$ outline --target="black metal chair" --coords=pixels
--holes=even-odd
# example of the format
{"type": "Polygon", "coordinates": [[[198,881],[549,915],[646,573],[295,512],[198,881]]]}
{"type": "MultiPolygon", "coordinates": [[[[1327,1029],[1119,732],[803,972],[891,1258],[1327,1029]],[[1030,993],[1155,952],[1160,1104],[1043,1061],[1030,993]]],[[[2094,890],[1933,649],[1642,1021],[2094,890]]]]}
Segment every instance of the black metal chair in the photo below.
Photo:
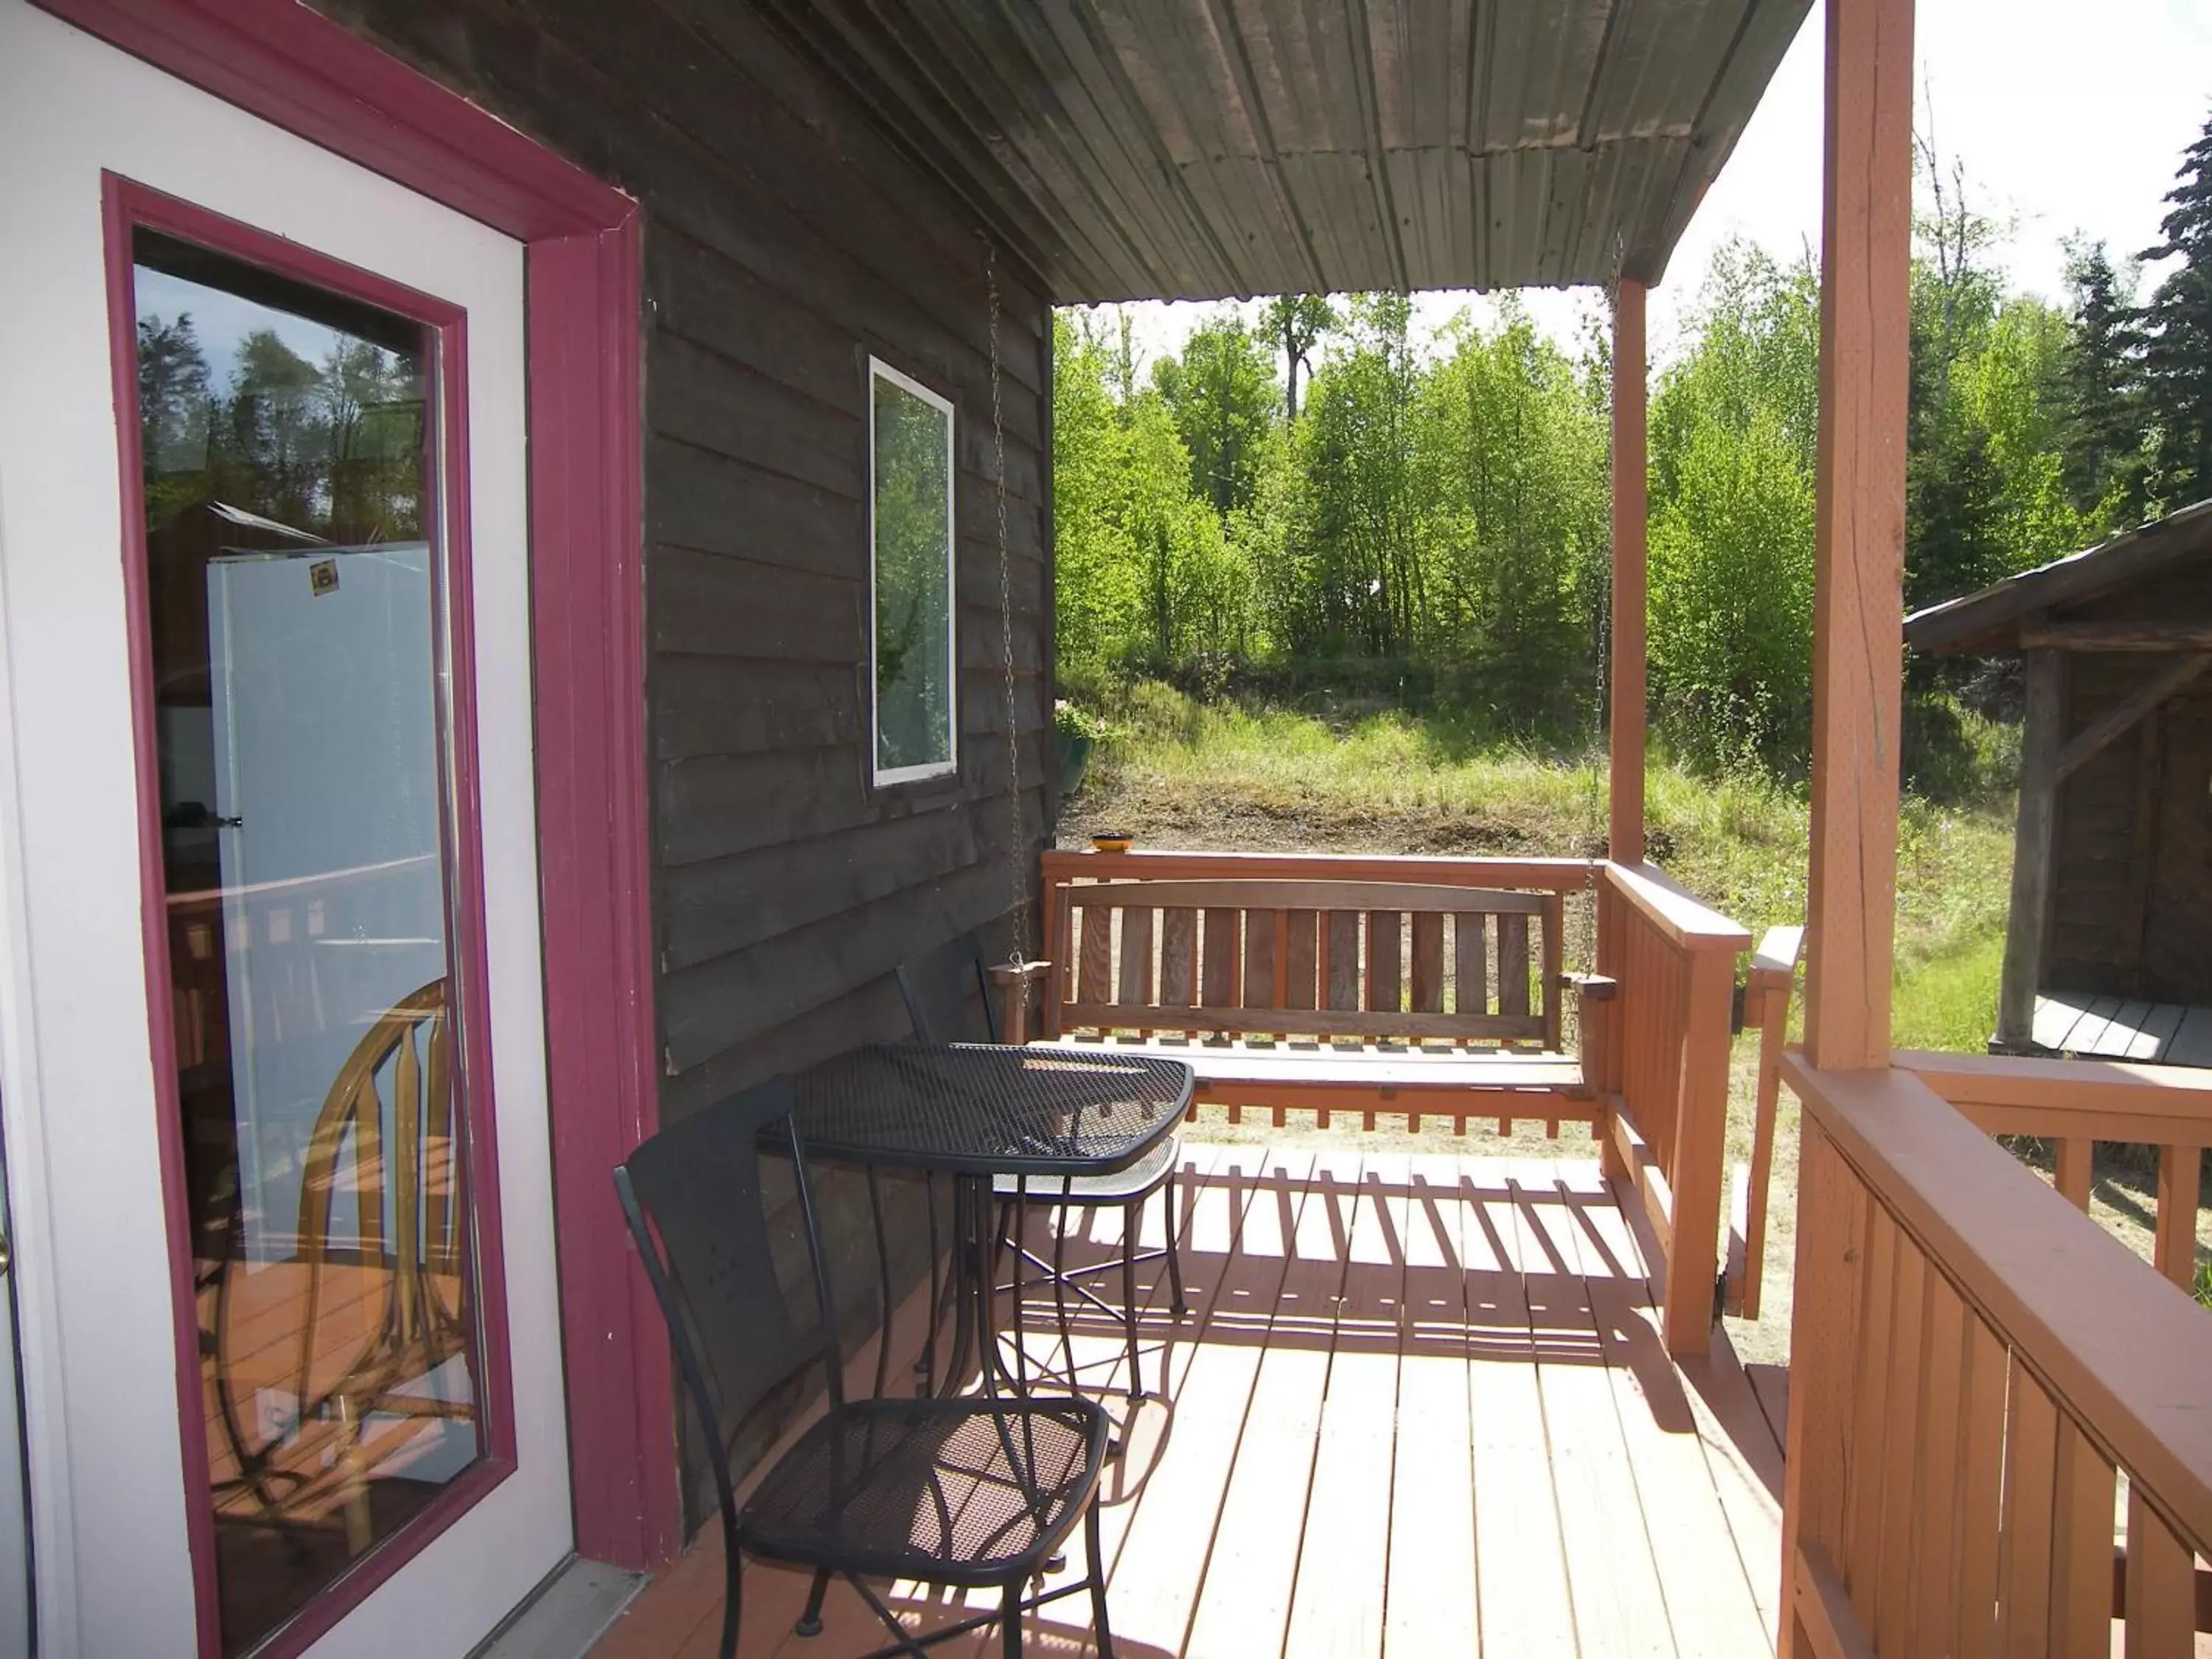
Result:
{"type": "Polygon", "coordinates": [[[1100,1656],[1111,1656],[1095,1495],[1110,1427],[1101,1407],[1074,1397],[847,1401],[842,1391],[836,1321],[789,1082],[780,1079],[686,1119],[641,1144],[613,1175],[621,1202],[671,1333],[680,1374],[703,1431],[725,1530],[726,1600],[719,1654],[733,1659],[740,1618],[743,1556],[813,1569],[814,1579],[800,1634],[818,1633],[823,1598],[831,1575],[845,1577],[896,1638],[869,1658],[908,1653],[1000,1620],[1006,1656],[1019,1655],[1023,1613],[1088,1589],[1100,1656]],[[781,1398],[817,1363],[827,1385],[828,1411],[763,1476],[741,1509],[735,1498],[731,1448],[766,1399],[781,1398]],[[867,1580],[873,1577],[1000,1592],[1000,1608],[920,1636],[907,1632],[867,1580]],[[780,1273],[763,1188],[761,1149],[780,1145],[791,1158],[809,1271],[780,1273]],[[1085,1522],[1088,1575],[1083,1582],[1034,1595],[1024,1593],[1080,1520],[1085,1522]]]}
{"type": "MultiPolygon", "coordinates": [[[[1072,1291],[1124,1327],[1129,1376],[1127,1396],[1133,1401],[1146,1397],[1139,1353],[1135,1271],[1139,1265],[1164,1259],[1168,1264],[1175,1317],[1188,1314],[1179,1253],[1177,1172],[1182,1148],[1172,1134],[1137,1164],[1109,1175],[1059,1180],[1000,1175],[994,1182],[1001,1239],[1052,1286],[1063,1350],[1073,1363],[1067,1297],[1072,1291]],[[1032,1201],[1061,1212],[1112,1207],[1121,1208],[1122,1304],[1118,1310],[1065,1268],[1066,1215],[1054,1214],[1053,1261],[1037,1257],[1020,1235],[1017,1211],[1032,1201]],[[1144,1204],[1156,1193],[1165,1194],[1165,1248],[1139,1251],[1136,1246],[1144,1204]]],[[[972,932],[919,954],[897,967],[897,978],[916,1038],[927,1042],[1001,1041],[980,940],[972,932]]]]}

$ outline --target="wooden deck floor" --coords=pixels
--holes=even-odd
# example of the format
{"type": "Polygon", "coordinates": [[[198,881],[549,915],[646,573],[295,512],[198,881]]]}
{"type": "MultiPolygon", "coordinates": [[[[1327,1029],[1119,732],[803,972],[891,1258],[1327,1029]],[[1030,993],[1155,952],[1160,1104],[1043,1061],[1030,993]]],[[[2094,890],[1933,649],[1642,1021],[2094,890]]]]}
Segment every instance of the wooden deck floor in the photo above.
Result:
{"type": "Polygon", "coordinates": [[[2212,1066],[2212,1007],[2154,1003],[2079,993],[2045,992],[2038,994],[2033,1027],[2033,1041],[2039,1048],[2094,1058],[2140,1060],[2180,1066],[2212,1066]]]}
{"type": "MultiPolygon", "coordinates": [[[[1140,1269],[1150,1370],[1165,1358],[1169,1396],[1139,1409],[1105,1489],[1103,1521],[1115,1649],[1124,1656],[1749,1655],[1773,1651],[1779,1544],[1780,1449],[1724,1340],[1711,1361],[1679,1369],[1662,1352],[1642,1251],[1591,1164],[1187,1146],[1184,1261],[1194,1310],[1179,1324],[1169,1316],[1164,1271],[1140,1269]]],[[[694,1659],[714,1653],[720,1623],[720,1546],[712,1528],[595,1650],[594,1659],[694,1659]]],[[[804,1576],[757,1566],[747,1571],[743,1655],[824,1659],[877,1646],[880,1630],[849,1589],[834,1589],[819,1639],[793,1636],[804,1576]]],[[[1090,1653],[1086,1600],[1073,1598],[1031,1625],[1031,1653],[1090,1653]]],[[[1078,1327],[1074,1358],[1088,1388],[1119,1386],[1115,1328],[1095,1319],[1078,1327]]],[[[964,1616],[955,1598],[898,1585],[891,1599],[919,1626],[964,1616]]],[[[1115,1216],[1101,1215],[1083,1244],[1099,1259],[1118,1249],[1115,1216]]],[[[967,1657],[998,1652],[994,1631],[941,1649],[967,1657]]],[[[1057,1346],[1038,1319],[1030,1351],[1057,1346]]]]}

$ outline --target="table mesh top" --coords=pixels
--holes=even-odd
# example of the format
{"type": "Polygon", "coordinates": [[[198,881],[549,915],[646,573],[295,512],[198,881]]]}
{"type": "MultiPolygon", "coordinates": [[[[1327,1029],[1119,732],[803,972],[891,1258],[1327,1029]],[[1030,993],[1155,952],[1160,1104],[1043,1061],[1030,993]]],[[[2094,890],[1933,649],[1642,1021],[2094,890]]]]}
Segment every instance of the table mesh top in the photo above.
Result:
{"type": "Polygon", "coordinates": [[[1153,1056],[981,1045],[877,1044],[859,1048],[811,1068],[794,1078],[799,1131],[811,1152],[823,1156],[955,1172],[1077,1176],[1115,1171],[1135,1161],[1166,1134],[1189,1104],[1194,1073],[1182,1061],[1153,1056]]]}

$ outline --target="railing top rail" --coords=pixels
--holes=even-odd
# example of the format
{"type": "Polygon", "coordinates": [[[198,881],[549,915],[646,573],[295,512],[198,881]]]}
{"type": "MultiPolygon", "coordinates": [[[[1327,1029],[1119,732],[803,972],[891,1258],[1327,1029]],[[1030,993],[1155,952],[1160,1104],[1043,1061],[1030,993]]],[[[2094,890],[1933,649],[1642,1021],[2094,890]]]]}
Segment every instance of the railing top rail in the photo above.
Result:
{"type": "Polygon", "coordinates": [[[2178,1115],[2212,1115],[2212,1069],[2110,1060],[2047,1058],[1899,1050],[1893,1055],[1895,1066],[1911,1072],[1950,1103],[2040,1107],[2123,1107],[2133,1114],[2171,1110],[2178,1115]]]}
{"type": "Polygon", "coordinates": [[[1538,914],[1552,901],[1544,892],[1462,886],[1449,884],[1304,879],[1169,879],[1121,880],[1069,887],[1065,902],[1074,907],[1222,908],[1258,910],[1328,910],[1538,914]]]}
{"type": "Polygon", "coordinates": [[[1784,1072],[1807,1111],[1873,1194],[2046,1386],[2086,1433],[2115,1460],[2200,1552],[2212,1546],[2212,1324],[2191,1298],[2027,1170],[1906,1068],[1823,1072],[1793,1050],[1784,1072]]]}
{"type": "Polygon", "coordinates": [[[1738,953],[1750,947],[1752,941],[1750,932],[1685,891],[1657,868],[1648,864],[1628,865],[1609,861],[1604,866],[1611,886],[1675,945],[1688,951],[1723,950],[1738,953]]]}
{"type": "Polygon", "coordinates": [[[1214,878],[1247,879],[1410,882],[1471,887],[1574,892],[1585,887],[1600,860],[1575,858],[1535,857],[1519,858],[1133,849],[1121,853],[1054,849],[1041,855],[1045,882],[1214,878]]]}
{"type": "Polygon", "coordinates": [[[1759,939],[1752,965],[1751,976],[1752,983],[1774,985],[1786,989],[1794,986],[1805,929],[1800,925],[1771,927],[1759,939]]]}

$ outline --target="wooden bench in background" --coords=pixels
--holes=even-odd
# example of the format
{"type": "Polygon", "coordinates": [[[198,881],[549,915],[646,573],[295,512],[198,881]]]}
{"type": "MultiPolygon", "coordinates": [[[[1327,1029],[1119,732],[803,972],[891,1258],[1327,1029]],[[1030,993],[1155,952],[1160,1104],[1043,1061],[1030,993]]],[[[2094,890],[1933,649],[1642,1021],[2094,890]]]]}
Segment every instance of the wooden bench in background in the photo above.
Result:
{"type": "MultiPolygon", "coordinates": [[[[1271,1110],[1279,1126],[1289,1110],[1311,1110],[1324,1127],[1334,1111],[1357,1110],[1370,1128],[1379,1110],[1451,1121],[1463,1133],[1469,1121],[1592,1121],[1600,1109],[1577,1055],[1565,1049],[1564,892],[1591,879],[1582,860],[1540,860],[1547,886],[1534,890],[1454,882],[1371,880],[1356,861],[1343,877],[1121,878],[1132,856],[1074,854],[1048,859],[1045,907],[1051,957],[1042,1007],[1044,1040],[1079,1045],[1145,1043],[1187,1060],[1197,1073],[1196,1102],[1224,1104],[1235,1121],[1248,1107],[1271,1110]],[[1075,880],[1095,869],[1105,880],[1075,880]]],[[[1492,866],[1463,860],[1466,877],[1489,876],[1492,866]]]]}

